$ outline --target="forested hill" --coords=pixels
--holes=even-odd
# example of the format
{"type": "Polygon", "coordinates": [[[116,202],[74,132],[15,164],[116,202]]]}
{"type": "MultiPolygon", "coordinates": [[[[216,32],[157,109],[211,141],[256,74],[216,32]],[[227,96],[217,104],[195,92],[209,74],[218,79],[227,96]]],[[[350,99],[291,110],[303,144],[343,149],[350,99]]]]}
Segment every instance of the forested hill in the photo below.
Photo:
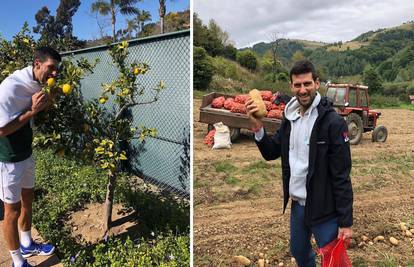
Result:
{"type": "MultiPolygon", "coordinates": [[[[384,81],[396,82],[414,80],[414,21],[410,21],[398,27],[377,30],[364,33],[352,40],[344,43],[340,42],[329,44],[299,40],[278,40],[277,47],[277,55],[286,67],[290,66],[295,57],[293,56],[296,52],[317,63],[325,74],[330,77],[336,77],[362,74],[365,68],[370,65],[379,73],[384,81]]],[[[265,55],[271,48],[272,44],[263,42],[254,45],[251,49],[259,55],[265,55]]]]}

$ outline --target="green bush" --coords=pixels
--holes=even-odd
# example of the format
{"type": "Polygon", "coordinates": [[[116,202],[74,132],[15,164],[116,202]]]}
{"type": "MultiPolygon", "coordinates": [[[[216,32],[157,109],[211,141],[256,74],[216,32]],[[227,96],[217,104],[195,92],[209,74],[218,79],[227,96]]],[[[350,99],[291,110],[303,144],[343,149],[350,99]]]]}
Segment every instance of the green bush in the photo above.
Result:
{"type": "Polygon", "coordinates": [[[246,91],[247,87],[245,83],[234,80],[230,78],[225,78],[221,76],[217,75],[214,75],[212,81],[209,86],[209,90],[215,92],[219,92],[229,94],[237,93],[246,91]]]}
{"type": "Polygon", "coordinates": [[[414,95],[414,82],[413,82],[407,86],[406,93],[408,95],[414,95]]]}
{"type": "Polygon", "coordinates": [[[33,38],[30,34],[29,26],[27,22],[25,22],[23,27],[20,32],[15,35],[11,41],[8,41],[0,36],[0,83],[2,81],[16,70],[21,69],[31,64],[33,57],[33,50],[36,44],[33,38]]]}
{"type": "Polygon", "coordinates": [[[385,83],[384,86],[384,95],[391,96],[399,97],[402,101],[407,101],[408,95],[413,95],[414,93],[414,81],[409,81],[407,82],[403,82],[385,83]]]}
{"type": "Polygon", "coordinates": [[[211,58],[208,55],[205,49],[201,47],[194,47],[193,56],[193,60],[194,64],[193,69],[194,88],[200,90],[206,90],[212,79],[213,73],[214,73],[214,69],[211,58]]]}
{"type": "Polygon", "coordinates": [[[383,89],[382,81],[380,76],[376,71],[375,69],[371,67],[367,67],[364,71],[363,75],[363,79],[364,83],[368,86],[371,93],[382,93],[383,89]]]}
{"type": "Polygon", "coordinates": [[[375,95],[370,95],[370,105],[375,108],[397,107],[399,107],[399,106],[404,103],[399,99],[401,98],[394,96],[388,96],[377,94],[373,94],[375,95]]]}
{"type": "Polygon", "coordinates": [[[190,241],[188,236],[175,236],[171,233],[169,233],[165,236],[157,236],[151,243],[147,243],[145,239],[141,239],[140,242],[135,243],[128,238],[125,242],[118,239],[111,239],[106,243],[99,244],[93,251],[93,256],[95,260],[93,263],[86,263],[86,266],[94,266],[98,267],[103,266],[121,267],[126,266],[140,266],[144,267],[159,266],[169,266],[173,267],[184,266],[190,266],[190,252],[189,254],[190,241]]]}
{"type": "Polygon", "coordinates": [[[283,82],[289,82],[290,80],[289,75],[286,73],[279,73],[277,76],[277,80],[283,82]]]}
{"type": "Polygon", "coordinates": [[[222,76],[222,77],[231,79],[236,81],[245,82],[255,78],[255,75],[245,68],[241,66],[236,62],[222,57],[216,57],[212,59],[212,60],[214,67],[216,76],[217,75],[222,76]]]}
{"type": "Polygon", "coordinates": [[[288,82],[276,81],[275,83],[268,81],[260,79],[256,79],[258,80],[254,80],[249,83],[249,88],[255,88],[259,90],[266,90],[264,89],[270,90],[273,92],[279,91],[289,95],[291,94],[289,84],[288,82]]]}
{"type": "Polygon", "coordinates": [[[249,50],[243,50],[245,51],[238,52],[237,55],[237,62],[239,62],[241,66],[245,67],[251,71],[253,71],[257,69],[258,65],[258,60],[256,55],[253,51],[249,50]]]}

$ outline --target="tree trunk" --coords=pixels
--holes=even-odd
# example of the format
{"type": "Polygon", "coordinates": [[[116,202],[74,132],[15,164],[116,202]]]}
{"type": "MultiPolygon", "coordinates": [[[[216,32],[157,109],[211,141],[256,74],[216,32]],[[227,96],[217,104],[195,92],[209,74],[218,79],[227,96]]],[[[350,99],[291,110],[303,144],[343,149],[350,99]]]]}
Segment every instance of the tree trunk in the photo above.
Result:
{"type": "Polygon", "coordinates": [[[164,18],[162,17],[160,17],[160,33],[163,34],[164,32],[164,18]]]}
{"type": "Polygon", "coordinates": [[[116,177],[114,173],[110,172],[108,176],[108,180],[106,197],[105,206],[105,216],[104,221],[105,219],[105,236],[107,235],[110,229],[112,220],[112,211],[113,205],[114,193],[116,181],[116,177]]]}
{"type": "Polygon", "coordinates": [[[116,23],[115,10],[112,10],[112,21],[113,37],[113,41],[116,42],[116,38],[115,25],[116,23]]]}

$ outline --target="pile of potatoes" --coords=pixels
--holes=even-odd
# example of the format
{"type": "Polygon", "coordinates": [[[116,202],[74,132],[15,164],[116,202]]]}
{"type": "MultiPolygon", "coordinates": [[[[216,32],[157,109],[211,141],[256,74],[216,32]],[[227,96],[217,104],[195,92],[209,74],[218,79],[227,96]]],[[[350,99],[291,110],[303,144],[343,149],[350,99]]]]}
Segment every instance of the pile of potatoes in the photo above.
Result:
{"type": "Polygon", "coordinates": [[[246,109],[245,104],[249,98],[253,99],[255,103],[259,108],[259,111],[254,115],[258,118],[266,117],[271,118],[282,119],[285,105],[282,103],[278,105],[274,104],[276,97],[271,91],[265,90],[261,91],[254,89],[249,92],[249,94],[237,95],[234,97],[228,97],[226,98],[223,96],[215,98],[212,102],[211,107],[219,109],[223,108],[232,112],[237,113],[246,114],[246,109]]]}

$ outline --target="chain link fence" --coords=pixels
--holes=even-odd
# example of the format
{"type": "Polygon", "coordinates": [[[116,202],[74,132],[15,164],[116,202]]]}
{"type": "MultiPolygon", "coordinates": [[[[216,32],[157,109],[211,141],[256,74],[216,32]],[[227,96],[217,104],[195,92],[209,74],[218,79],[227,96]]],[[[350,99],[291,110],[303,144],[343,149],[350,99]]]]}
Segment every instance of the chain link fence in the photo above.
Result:
{"type": "MultiPolygon", "coordinates": [[[[133,124],[138,127],[144,125],[149,128],[157,128],[157,137],[148,137],[143,143],[136,139],[130,144],[132,155],[129,155],[130,172],[139,176],[163,189],[174,192],[183,197],[189,197],[190,189],[190,30],[183,31],[144,38],[129,40],[129,56],[126,63],[143,62],[149,64],[150,70],[137,81],[147,88],[139,102],[151,100],[153,96],[153,90],[161,80],[165,80],[166,88],[159,94],[159,100],[152,104],[134,106],[130,111],[133,117],[133,124]]],[[[101,84],[108,83],[117,78],[119,73],[108,52],[109,46],[101,46],[63,53],[62,56],[74,60],[84,57],[91,62],[96,58],[100,60],[94,69],[94,73],[87,76],[81,81],[81,90],[86,100],[100,97],[102,91],[101,84]]],[[[111,108],[111,97],[106,105],[111,108]]]]}

